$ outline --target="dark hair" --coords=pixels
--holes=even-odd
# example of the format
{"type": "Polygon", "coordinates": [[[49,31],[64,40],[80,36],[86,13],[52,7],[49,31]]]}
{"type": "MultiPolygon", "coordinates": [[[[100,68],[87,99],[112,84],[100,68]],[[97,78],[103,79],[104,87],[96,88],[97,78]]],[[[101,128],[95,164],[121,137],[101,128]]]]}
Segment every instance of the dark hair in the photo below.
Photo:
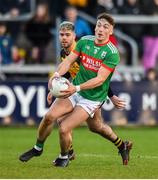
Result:
{"type": "Polygon", "coordinates": [[[6,26],[6,22],[2,21],[0,21],[0,26],[6,26]]]}
{"type": "Polygon", "coordinates": [[[97,16],[97,20],[104,19],[108,21],[113,27],[115,24],[114,20],[112,16],[106,13],[102,13],[97,16]]]}
{"type": "Polygon", "coordinates": [[[146,72],[146,76],[147,76],[151,73],[155,73],[155,77],[157,80],[157,70],[154,68],[149,68],[146,72]]]}
{"type": "Polygon", "coordinates": [[[74,31],[75,29],[74,24],[72,22],[68,21],[63,21],[60,25],[59,29],[62,30],[60,29],[64,29],[74,31]]]}

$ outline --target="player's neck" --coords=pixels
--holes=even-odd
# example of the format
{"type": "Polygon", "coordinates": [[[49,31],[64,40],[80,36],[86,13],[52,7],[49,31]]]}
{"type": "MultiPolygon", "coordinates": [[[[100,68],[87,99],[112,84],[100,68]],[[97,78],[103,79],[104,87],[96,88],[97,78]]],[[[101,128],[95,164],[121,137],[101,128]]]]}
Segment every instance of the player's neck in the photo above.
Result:
{"type": "Polygon", "coordinates": [[[102,46],[106,45],[109,41],[109,38],[102,40],[98,40],[96,37],[95,41],[95,45],[102,46]]]}

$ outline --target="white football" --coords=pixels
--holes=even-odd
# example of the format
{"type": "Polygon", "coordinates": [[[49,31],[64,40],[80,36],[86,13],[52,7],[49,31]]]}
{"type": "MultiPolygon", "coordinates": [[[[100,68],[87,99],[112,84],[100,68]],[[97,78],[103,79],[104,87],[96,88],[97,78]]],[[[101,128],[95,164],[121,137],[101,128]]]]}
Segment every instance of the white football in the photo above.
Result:
{"type": "Polygon", "coordinates": [[[54,78],[52,81],[50,91],[54,97],[58,97],[62,94],[61,93],[60,91],[65,90],[69,87],[68,86],[67,82],[69,82],[66,78],[62,77],[56,77],[58,78],[54,78]]]}

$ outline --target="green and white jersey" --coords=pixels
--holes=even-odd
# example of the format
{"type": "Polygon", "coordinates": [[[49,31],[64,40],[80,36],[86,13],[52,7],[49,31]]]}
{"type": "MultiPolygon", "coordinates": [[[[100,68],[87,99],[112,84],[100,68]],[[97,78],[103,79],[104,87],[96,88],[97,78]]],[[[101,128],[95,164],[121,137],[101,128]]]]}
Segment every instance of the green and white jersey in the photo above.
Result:
{"type": "Polygon", "coordinates": [[[97,101],[102,101],[106,100],[109,87],[110,80],[117,64],[119,63],[120,59],[118,51],[116,47],[109,41],[104,44],[96,44],[94,40],[95,40],[95,36],[83,36],[78,42],[73,52],[79,56],[80,56],[80,68],[78,73],[74,79],[73,82],[74,85],[79,85],[97,76],[98,71],[101,66],[111,71],[111,73],[104,83],[102,85],[92,89],[84,90],[80,91],[79,94],[85,98],[90,100],[97,101]]]}

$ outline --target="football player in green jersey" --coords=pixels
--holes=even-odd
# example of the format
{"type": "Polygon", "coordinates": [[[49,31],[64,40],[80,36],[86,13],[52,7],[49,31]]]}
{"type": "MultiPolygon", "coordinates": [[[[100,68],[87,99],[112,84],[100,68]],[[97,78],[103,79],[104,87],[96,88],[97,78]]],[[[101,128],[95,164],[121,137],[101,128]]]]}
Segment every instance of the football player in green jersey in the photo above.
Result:
{"type": "MultiPolygon", "coordinates": [[[[61,61],[64,61],[67,55],[68,56],[69,55],[71,51],[73,51],[76,45],[74,28],[74,24],[70,22],[66,21],[65,21],[60,24],[59,35],[59,40],[60,42],[62,47],[61,52],[61,61]]],[[[101,114],[101,109],[98,109],[93,118],[88,118],[87,122],[88,126],[88,127],[91,131],[96,133],[99,134],[105,138],[109,139],[111,142],[115,142],[116,139],[120,139],[119,140],[115,145],[119,148],[121,145],[122,140],[114,133],[109,125],[105,124],[104,123],[101,114]]],[[[125,106],[125,101],[121,99],[115,95],[114,94],[111,88],[109,86],[108,95],[115,107],[119,109],[123,109],[125,106]]],[[[76,61],[65,75],[64,75],[66,78],[70,78],[74,79],[79,70],[79,65],[76,61]]],[[[69,154],[68,155],[70,160],[74,159],[75,154],[71,143],[69,150],[69,154]]],[[[60,161],[61,161],[60,158],[55,158],[57,159],[53,161],[54,165],[60,161]]],[[[62,117],[59,121],[59,126],[60,124],[61,119],[62,121],[62,117]]],[[[53,101],[50,101],[49,104],[53,101]]]]}
{"type": "MultiPolygon", "coordinates": [[[[20,161],[28,161],[31,157],[40,155],[42,153],[43,147],[44,142],[50,133],[50,130],[55,121],[61,117],[65,116],[60,124],[61,146],[62,151],[59,157],[60,161],[54,165],[63,167],[68,165],[69,161],[68,153],[71,143],[71,138],[70,134],[71,130],[79,125],[90,117],[92,118],[97,111],[105,100],[106,100],[109,87],[110,80],[112,76],[113,72],[115,68],[119,62],[119,55],[117,50],[115,46],[109,41],[109,37],[113,32],[114,21],[112,17],[104,13],[98,16],[97,22],[95,30],[95,36],[88,36],[84,37],[78,42],[74,51],[60,64],[56,73],[52,77],[49,82],[55,77],[63,76],[69,69],[72,64],[80,57],[80,67],[79,71],[74,79],[72,84],[69,84],[69,88],[62,92],[61,98],[56,99],[42,120],[39,127],[38,132],[37,142],[33,149],[32,149],[20,156],[20,161]]],[[[132,146],[132,142],[124,142],[118,138],[113,141],[119,148],[123,161],[123,164],[127,165],[129,158],[129,152],[132,146]]]]}

